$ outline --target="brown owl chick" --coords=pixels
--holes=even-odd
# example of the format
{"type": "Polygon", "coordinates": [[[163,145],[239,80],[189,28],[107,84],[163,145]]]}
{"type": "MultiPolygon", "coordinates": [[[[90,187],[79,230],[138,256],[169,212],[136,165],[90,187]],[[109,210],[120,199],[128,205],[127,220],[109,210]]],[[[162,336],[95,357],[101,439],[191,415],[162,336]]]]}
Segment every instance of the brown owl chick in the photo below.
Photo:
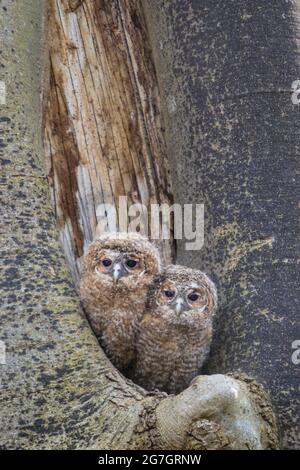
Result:
{"type": "Polygon", "coordinates": [[[192,379],[197,376],[209,352],[212,335],[212,319],[217,307],[217,292],[214,284],[203,272],[178,265],[171,265],[161,274],[157,276],[149,290],[149,296],[145,313],[139,327],[139,332],[137,338],[137,350],[136,361],[131,377],[136,383],[149,390],[158,389],[170,393],[178,393],[187,387],[192,379]]]}
{"type": "Polygon", "coordinates": [[[84,271],[80,283],[80,293],[86,313],[92,327],[107,355],[118,369],[124,372],[133,359],[135,348],[135,337],[136,327],[144,311],[148,288],[153,281],[153,277],[160,272],[161,263],[158,251],[146,238],[136,233],[112,233],[103,235],[91,244],[84,258],[84,271]]]}

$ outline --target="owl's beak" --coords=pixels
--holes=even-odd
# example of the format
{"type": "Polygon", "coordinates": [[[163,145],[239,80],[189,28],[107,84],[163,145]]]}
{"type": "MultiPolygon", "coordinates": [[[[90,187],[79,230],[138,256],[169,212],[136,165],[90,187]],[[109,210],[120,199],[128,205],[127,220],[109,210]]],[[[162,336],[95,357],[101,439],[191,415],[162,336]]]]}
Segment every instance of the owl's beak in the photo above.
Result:
{"type": "Polygon", "coordinates": [[[175,311],[177,315],[180,315],[181,311],[182,313],[184,301],[180,296],[176,301],[175,311]]]}
{"type": "Polygon", "coordinates": [[[122,267],[120,263],[116,263],[113,268],[113,280],[116,284],[117,283],[122,274],[122,267]]]}

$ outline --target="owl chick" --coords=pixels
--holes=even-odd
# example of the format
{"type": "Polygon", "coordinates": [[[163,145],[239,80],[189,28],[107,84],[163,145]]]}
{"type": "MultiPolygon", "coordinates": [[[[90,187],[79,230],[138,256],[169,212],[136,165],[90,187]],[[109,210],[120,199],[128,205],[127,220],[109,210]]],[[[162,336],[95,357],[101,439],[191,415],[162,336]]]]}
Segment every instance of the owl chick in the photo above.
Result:
{"type": "Polygon", "coordinates": [[[145,313],[139,326],[139,332],[137,338],[137,350],[136,361],[131,378],[137,383],[148,390],[158,389],[170,393],[178,393],[187,387],[192,379],[197,376],[209,352],[212,335],[212,319],[217,307],[217,292],[214,284],[203,272],[178,265],[171,265],[161,274],[157,276],[149,290],[149,296],[145,313]]]}
{"type": "Polygon", "coordinates": [[[115,366],[124,373],[133,359],[135,350],[135,339],[136,327],[144,311],[148,288],[154,277],[160,272],[161,264],[159,252],[146,238],[136,233],[113,233],[103,235],[91,244],[84,258],[84,271],[80,283],[80,293],[87,316],[94,331],[107,355],[115,366]]]}

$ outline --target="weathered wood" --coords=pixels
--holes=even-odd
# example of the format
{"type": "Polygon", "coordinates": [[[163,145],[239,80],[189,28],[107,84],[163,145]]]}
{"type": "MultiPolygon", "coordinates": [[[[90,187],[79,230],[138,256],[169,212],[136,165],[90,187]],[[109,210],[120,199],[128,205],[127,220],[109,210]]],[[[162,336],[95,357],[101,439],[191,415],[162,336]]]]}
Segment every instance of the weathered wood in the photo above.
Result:
{"type": "MultiPolygon", "coordinates": [[[[44,141],[49,167],[49,176],[57,220],[64,248],[75,279],[80,271],[80,259],[85,248],[97,233],[97,207],[102,203],[118,205],[119,196],[128,196],[128,204],[143,204],[149,209],[151,203],[172,203],[172,196],[161,119],[156,75],[145,35],[145,26],[142,13],[136,0],[93,1],[73,2],[66,0],[50,0],[47,18],[50,71],[50,84],[45,86],[44,112],[44,141]]],[[[165,260],[171,263],[173,240],[165,240],[160,245],[165,260]]],[[[112,223],[108,212],[108,224],[112,223]]]]}

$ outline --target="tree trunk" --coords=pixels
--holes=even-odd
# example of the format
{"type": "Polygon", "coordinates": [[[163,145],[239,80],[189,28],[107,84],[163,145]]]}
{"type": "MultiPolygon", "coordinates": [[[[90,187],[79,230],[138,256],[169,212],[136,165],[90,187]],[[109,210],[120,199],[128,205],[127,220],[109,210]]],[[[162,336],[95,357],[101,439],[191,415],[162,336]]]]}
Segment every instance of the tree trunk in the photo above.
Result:
{"type": "Polygon", "coordinates": [[[281,431],[282,445],[286,448],[300,448],[299,393],[299,366],[292,362],[292,343],[300,338],[299,323],[299,170],[299,134],[296,130],[299,122],[299,108],[291,99],[292,82],[300,77],[299,60],[299,2],[281,0],[275,1],[204,1],[176,0],[171,2],[143,0],[153,50],[162,98],[175,201],[182,204],[186,202],[205,203],[205,247],[199,252],[185,251],[185,240],[178,243],[178,262],[207,271],[219,285],[220,304],[213,350],[207,371],[216,372],[242,371],[254,377],[270,391],[281,431]]]}
{"type": "MultiPolygon", "coordinates": [[[[242,376],[237,379],[221,375],[203,376],[195,381],[189,388],[176,397],[148,393],[122,377],[110,363],[101,350],[82,312],[62,251],[50,202],[45,160],[41,142],[41,118],[40,89],[41,75],[43,2],[36,0],[25,0],[21,3],[2,0],[1,20],[2,66],[0,80],[5,82],[7,90],[6,104],[1,110],[2,139],[0,148],[2,161],[1,178],[2,213],[1,242],[2,273],[1,278],[1,325],[0,338],[6,347],[5,361],[1,361],[0,394],[1,425],[0,447],[6,449],[67,449],[127,449],[262,448],[276,447],[275,428],[271,410],[264,392],[252,381],[242,376]]],[[[51,95],[59,120],[55,125],[53,109],[47,116],[49,141],[58,146],[58,138],[67,146],[61,171],[56,148],[46,152],[52,156],[53,178],[61,178],[60,185],[55,186],[60,202],[55,208],[60,222],[70,228],[70,253],[78,255],[89,235],[80,235],[80,223],[71,217],[82,214],[75,203],[76,188],[80,189],[75,168],[80,167],[77,143],[72,139],[76,136],[84,139],[84,134],[68,128],[71,123],[68,95],[58,79],[52,62],[51,77],[52,82],[51,95]],[[66,174],[70,179],[68,185],[61,180],[66,174]],[[67,193],[65,202],[60,191],[63,187],[67,193]]],[[[70,3],[70,16],[82,8],[81,2],[70,3]]],[[[84,181],[96,157],[93,151],[84,181]]],[[[75,115],[74,120],[77,126],[86,123],[75,115]]],[[[141,133],[141,138],[149,144],[150,136],[141,133]]],[[[69,43],[70,49],[76,51],[77,44],[69,43]]],[[[136,24],[136,15],[132,16],[132,24],[136,24]]],[[[143,159],[152,154],[145,151],[143,159]]],[[[93,220],[81,215],[83,221],[93,220]]],[[[105,155],[101,153],[100,166],[105,155]]]]}

